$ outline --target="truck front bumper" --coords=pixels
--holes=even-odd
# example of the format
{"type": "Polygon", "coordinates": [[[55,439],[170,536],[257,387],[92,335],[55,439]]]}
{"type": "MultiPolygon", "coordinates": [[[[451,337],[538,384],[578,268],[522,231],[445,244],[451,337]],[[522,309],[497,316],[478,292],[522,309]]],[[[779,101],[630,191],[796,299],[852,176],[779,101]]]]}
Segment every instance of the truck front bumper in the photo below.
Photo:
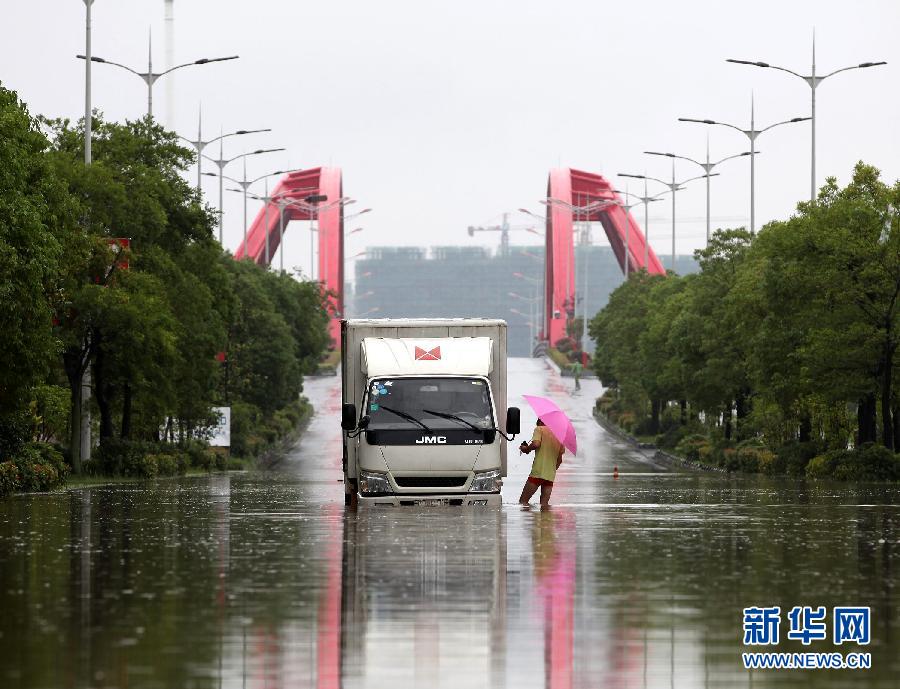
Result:
{"type": "Polygon", "coordinates": [[[398,494],[379,496],[358,496],[358,505],[363,506],[391,506],[396,507],[422,505],[427,506],[449,505],[456,506],[478,506],[499,507],[502,503],[500,492],[496,493],[481,493],[411,494],[398,494]]]}

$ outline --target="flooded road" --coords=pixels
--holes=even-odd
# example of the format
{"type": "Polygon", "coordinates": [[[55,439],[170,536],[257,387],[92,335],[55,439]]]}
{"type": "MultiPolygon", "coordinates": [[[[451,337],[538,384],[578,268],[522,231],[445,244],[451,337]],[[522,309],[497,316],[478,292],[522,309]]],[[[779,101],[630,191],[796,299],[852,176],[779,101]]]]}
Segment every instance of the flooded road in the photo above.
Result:
{"type": "Polygon", "coordinates": [[[575,420],[581,454],[563,463],[548,512],[515,505],[531,461],[512,451],[502,509],[410,508],[345,511],[340,480],[339,378],[309,379],[306,390],[319,412],[302,440],[276,472],[175,479],[0,500],[0,687],[24,689],[74,687],[455,687],[900,687],[900,488],[856,486],[672,471],[613,439],[595,424],[589,412],[600,386],[589,379],[578,394],[540,361],[510,361],[510,404],[521,405],[526,435],[535,421],[520,398],[523,393],[551,395],[575,420]],[[871,645],[783,642],[777,650],[870,651],[873,668],[862,671],[797,670],[745,671],[742,662],[742,608],[752,606],[871,605],[871,645]]]}

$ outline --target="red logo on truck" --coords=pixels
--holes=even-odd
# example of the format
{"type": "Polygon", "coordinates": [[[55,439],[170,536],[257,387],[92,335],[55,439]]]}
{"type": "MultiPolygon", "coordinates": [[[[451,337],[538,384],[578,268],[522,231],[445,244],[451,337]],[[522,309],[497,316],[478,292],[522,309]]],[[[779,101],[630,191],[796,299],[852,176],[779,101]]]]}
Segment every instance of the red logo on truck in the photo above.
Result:
{"type": "Polygon", "coordinates": [[[436,361],[441,360],[441,355],[440,346],[434,348],[429,351],[417,346],[415,349],[415,361],[436,361]]]}

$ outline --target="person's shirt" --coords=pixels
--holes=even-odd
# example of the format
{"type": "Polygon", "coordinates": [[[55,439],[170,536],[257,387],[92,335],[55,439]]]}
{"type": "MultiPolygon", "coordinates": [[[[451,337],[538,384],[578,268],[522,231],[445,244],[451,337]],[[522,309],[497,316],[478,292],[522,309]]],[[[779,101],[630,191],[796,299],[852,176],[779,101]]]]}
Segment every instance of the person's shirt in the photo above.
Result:
{"type": "Polygon", "coordinates": [[[546,426],[537,426],[532,437],[532,443],[540,443],[540,447],[535,451],[535,455],[530,476],[554,482],[557,468],[557,461],[563,448],[561,444],[546,426]]]}

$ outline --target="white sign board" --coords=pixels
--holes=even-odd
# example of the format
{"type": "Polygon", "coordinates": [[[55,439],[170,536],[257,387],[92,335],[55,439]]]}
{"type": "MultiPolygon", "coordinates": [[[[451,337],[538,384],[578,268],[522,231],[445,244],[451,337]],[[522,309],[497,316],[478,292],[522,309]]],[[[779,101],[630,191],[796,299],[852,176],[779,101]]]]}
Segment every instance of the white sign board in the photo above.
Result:
{"type": "Polygon", "coordinates": [[[218,415],[219,422],[210,428],[209,446],[213,447],[230,447],[230,433],[231,411],[231,407],[213,407],[213,412],[218,415]]]}

